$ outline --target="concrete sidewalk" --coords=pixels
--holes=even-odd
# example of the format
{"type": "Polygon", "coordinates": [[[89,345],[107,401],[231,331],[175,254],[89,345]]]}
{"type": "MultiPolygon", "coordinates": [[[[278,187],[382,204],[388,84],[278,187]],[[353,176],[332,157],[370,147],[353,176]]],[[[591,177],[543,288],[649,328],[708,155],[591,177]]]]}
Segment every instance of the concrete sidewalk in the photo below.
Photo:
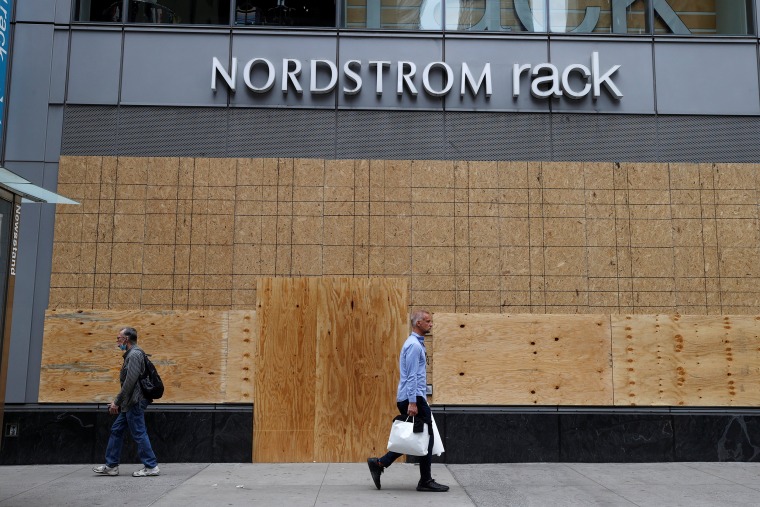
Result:
{"type": "Polygon", "coordinates": [[[136,506],[354,506],[358,505],[387,506],[409,505],[445,507],[450,506],[626,506],[760,506],[760,465],[753,463],[550,464],[519,464],[433,465],[433,474],[437,481],[452,487],[448,493],[424,493],[414,490],[420,473],[415,465],[396,463],[382,475],[383,490],[375,490],[366,463],[248,464],[168,464],[160,464],[162,472],[159,477],[133,478],[131,474],[140,465],[121,465],[119,477],[95,476],[89,465],[0,466],[0,507],[131,505],[136,506]]]}

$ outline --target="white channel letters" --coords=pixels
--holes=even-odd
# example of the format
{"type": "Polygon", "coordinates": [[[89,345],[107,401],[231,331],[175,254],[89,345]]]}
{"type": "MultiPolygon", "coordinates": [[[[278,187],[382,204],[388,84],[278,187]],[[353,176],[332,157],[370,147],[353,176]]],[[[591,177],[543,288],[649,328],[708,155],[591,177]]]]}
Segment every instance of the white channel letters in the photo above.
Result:
{"type": "Polygon", "coordinates": [[[11,255],[10,261],[10,275],[16,277],[16,267],[18,255],[19,239],[19,229],[21,214],[21,205],[16,203],[13,219],[13,227],[11,255]]]}
{"type": "MultiPolygon", "coordinates": [[[[362,68],[374,75],[374,93],[379,96],[383,95],[385,79],[394,65],[396,73],[395,93],[399,96],[408,95],[415,98],[420,92],[418,86],[430,97],[444,97],[457,87],[460,98],[470,93],[474,98],[481,94],[487,99],[492,96],[496,86],[505,84],[511,87],[512,97],[516,99],[527,89],[536,99],[566,98],[576,100],[589,96],[597,100],[602,94],[603,88],[613,100],[622,100],[623,94],[613,80],[622,65],[614,65],[603,71],[598,52],[592,52],[589,64],[574,63],[561,68],[551,63],[513,63],[511,83],[493,83],[490,61],[475,67],[463,61],[456,70],[448,62],[437,61],[426,64],[419,77],[417,64],[410,61],[376,61],[347,60],[343,65],[341,74],[335,62],[327,59],[316,59],[303,63],[298,59],[282,58],[279,74],[282,94],[303,94],[302,71],[305,64],[309,70],[308,92],[315,95],[333,93],[339,86],[344,95],[356,95],[362,92],[365,84],[361,74],[362,68]]],[[[243,68],[242,78],[246,88],[255,94],[265,94],[271,92],[278,76],[276,64],[266,58],[258,57],[248,61],[243,68]]],[[[212,58],[211,89],[215,93],[220,80],[224,83],[231,93],[237,92],[238,68],[238,59],[233,57],[228,71],[216,56],[212,58]]]]}

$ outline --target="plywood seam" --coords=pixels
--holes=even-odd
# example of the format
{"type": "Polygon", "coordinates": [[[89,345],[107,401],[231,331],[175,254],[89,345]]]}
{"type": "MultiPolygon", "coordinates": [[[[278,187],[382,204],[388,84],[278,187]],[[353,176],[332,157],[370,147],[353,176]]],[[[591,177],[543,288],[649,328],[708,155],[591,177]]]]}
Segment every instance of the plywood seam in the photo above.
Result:
{"type": "Polygon", "coordinates": [[[221,374],[221,385],[220,387],[222,400],[227,400],[227,394],[228,378],[229,374],[228,365],[230,348],[229,345],[229,324],[230,314],[228,310],[224,315],[221,324],[221,345],[223,352],[221,366],[222,371],[221,374]]]}
{"type": "Polygon", "coordinates": [[[610,366],[610,378],[609,380],[612,385],[611,393],[612,397],[612,406],[616,405],[616,391],[614,387],[615,370],[615,366],[613,344],[612,316],[608,314],[607,319],[609,326],[609,359],[608,359],[610,366]]]}

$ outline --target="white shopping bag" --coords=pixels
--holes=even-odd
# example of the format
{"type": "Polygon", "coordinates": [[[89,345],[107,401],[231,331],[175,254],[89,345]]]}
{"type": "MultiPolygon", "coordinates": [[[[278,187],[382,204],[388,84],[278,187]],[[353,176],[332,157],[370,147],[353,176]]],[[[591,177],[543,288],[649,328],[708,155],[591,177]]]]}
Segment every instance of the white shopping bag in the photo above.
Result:
{"type": "Polygon", "coordinates": [[[402,454],[419,456],[423,456],[427,454],[429,440],[428,427],[427,423],[423,424],[423,431],[419,433],[413,433],[414,422],[414,418],[407,418],[407,420],[394,420],[391,430],[388,443],[388,450],[402,454]]]}
{"type": "Polygon", "coordinates": [[[436,423],[433,414],[431,413],[432,424],[434,440],[432,451],[432,455],[440,456],[444,452],[444,448],[436,423]]]}

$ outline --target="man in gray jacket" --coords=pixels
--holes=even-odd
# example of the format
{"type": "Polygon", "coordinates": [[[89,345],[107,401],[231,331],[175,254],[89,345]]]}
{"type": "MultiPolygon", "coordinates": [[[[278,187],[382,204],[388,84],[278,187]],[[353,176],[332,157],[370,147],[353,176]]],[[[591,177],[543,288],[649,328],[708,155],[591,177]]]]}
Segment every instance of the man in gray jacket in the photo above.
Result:
{"type": "Polygon", "coordinates": [[[160,473],[155,455],[152,449],[145,425],[144,411],[151,400],[146,399],[143,395],[139,380],[145,370],[145,356],[143,350],[137,346],[137,333],[134,328],[126,327],[121,330],[117,337],[117,343],[120,349],[124,351],[123,357],[124,361],[120,374],[121,389],[114,401],[110,403],[108,409],[110,414],[118,415],[112,426],[105,457],[105,465],[94,467],[93,471],[98,475],[116,476],[120,474],[118,469],[123,442],[124,431],[128,428],[137,446],[139,457],[145,467],[133,473],[134,477],[156,476],[160,473]]]}

